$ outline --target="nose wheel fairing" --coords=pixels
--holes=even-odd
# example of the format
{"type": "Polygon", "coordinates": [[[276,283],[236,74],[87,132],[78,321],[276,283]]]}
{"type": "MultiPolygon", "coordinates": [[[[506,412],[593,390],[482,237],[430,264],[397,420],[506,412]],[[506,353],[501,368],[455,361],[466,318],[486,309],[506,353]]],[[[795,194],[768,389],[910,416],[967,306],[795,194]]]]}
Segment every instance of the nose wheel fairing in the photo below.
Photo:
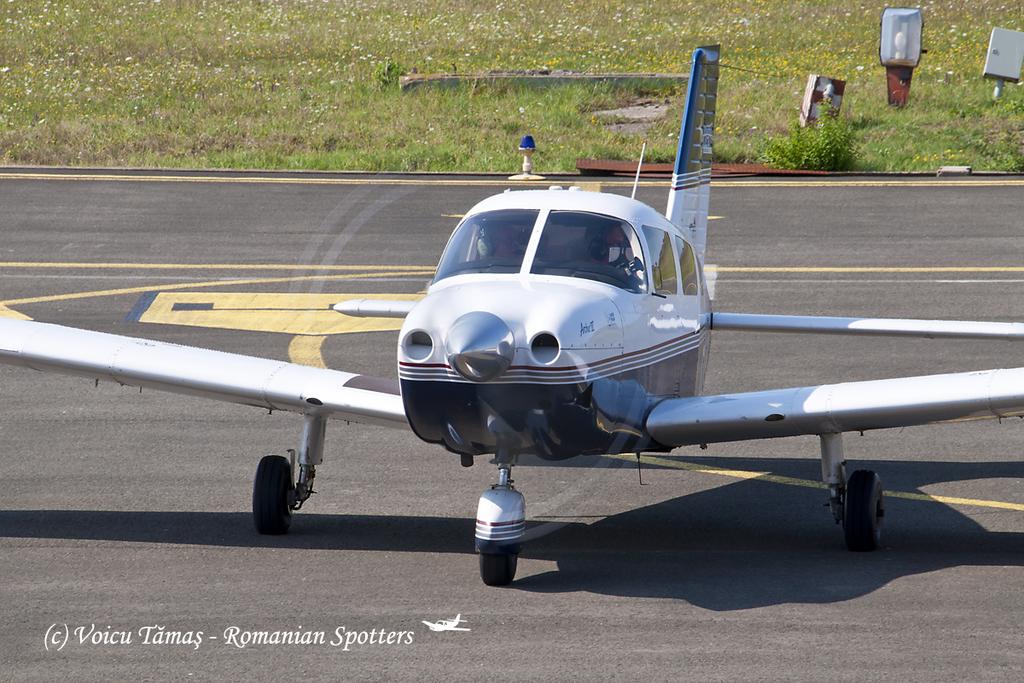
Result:
{"type": "Polygon", "coordinates": [[[473,455],[496,452],[500,441],[503,448],[509,446],[509,438],[515,438],[515,450],[549,459],[562,459],[578,455],[632,452],[657,448],[645,434],[643,424],[650,405],[648,394],[635,382],[607,379],[575,384],[482,384],[435,380],[424,381],[402,379],[402,394],[407,417],[415,433],[425,441],[439,444],[455,453],[473,455]]]}

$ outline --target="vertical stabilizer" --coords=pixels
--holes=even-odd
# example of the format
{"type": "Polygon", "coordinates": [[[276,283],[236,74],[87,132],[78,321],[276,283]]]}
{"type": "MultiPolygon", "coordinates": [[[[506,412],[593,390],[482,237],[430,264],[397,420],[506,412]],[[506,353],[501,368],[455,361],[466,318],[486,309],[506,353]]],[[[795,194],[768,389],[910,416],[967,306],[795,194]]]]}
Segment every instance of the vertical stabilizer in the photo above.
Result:
{"type": "Polygon", "coordinates": [[[719,69],[720,45],[699,47],[694,52],[673,177],[666,214],[669,220],[682,228],[690,230],[695,250],[703,263],[706,244],[713,141],[719,69]]]}

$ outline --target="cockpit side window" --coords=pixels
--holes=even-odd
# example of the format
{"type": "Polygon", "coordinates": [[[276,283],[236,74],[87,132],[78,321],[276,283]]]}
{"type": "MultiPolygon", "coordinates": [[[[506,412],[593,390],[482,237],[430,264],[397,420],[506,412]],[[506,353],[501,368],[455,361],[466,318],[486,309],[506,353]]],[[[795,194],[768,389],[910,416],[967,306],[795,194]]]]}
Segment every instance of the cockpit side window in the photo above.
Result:
{"type": "Polygon", "coordinates": [[[632,226],[623,220],[605,215],[575,211],[551,211],[544,226],[530,273],[582,278],[607,283],[636,293],[647,292],[646,276],[639,239],[632,226]]]}
{"type": "Polygon", "coordinates": [[[648,244],[651,261],[651,272],[652,284],[656,293],[664,295],[675,295],[678,291],[678,286],[676,274],[676,258],[673,250],[672,241],[668,233],[661,229],[643,225],[643,232],[648,244]]]}
{"type": "Polygon", "coordinates": [[[467,218],[454,233],[441,259],[434,281],[465,273],[517,273],[521,270],[527,245],[539,212],[539,210],[509,209],[479,213],[467,218]]]}
{"type": "Polygon", "coordinates": [[[699,284],[700,278],[695,257],[695,253],[692,247],[689,243],[676,238],[676,242],[681,243],[679,250],[680,256],[680,271],[684,295],[695,295],[699,294],[699,284]]]}

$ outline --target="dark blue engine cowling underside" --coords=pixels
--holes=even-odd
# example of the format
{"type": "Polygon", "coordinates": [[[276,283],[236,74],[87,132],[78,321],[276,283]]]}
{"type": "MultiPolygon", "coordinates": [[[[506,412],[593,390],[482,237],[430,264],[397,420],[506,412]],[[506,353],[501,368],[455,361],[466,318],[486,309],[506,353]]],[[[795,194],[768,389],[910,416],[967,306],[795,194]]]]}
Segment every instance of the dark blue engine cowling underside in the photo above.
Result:
{"type": "Polygon", "coordinates": [[[652,402],[643,387],[635,381],[608,378],[587,383],[561,384],[468,383],[437,380],[401,380],[401,390],[407,417],[415,433],[425,441],[439,444],[456,453],[471,455],[494,453],[500,447],[551,459],[559,459],[589,454],[629,453],[662,448],[646,436],[643,424],[652,402]]]}

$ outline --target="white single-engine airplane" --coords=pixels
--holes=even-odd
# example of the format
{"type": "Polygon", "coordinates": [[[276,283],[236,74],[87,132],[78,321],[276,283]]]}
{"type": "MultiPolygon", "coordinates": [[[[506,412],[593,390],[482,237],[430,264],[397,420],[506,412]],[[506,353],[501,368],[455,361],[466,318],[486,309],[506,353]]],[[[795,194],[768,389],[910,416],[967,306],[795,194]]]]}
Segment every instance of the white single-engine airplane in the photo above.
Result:
{"type": "Polygon", "coordinates": [[[466,620],[462,619],[461,613],[452,619],[440,620],[436,622],[421,621],[433,632],[455,631],[470,631],[471,629],[458,626],[461,623],[466,623],[466,620]]]}
{"type": "Polygon", "coordinates": [[[493,586],[512,582],[525,530],[525,498],[513,486],[511,471],[520,453],[555,460],[578,456],[666,451],[678,446],[800,435],[819,435],[823,478],[828,487],[831,510],[851,550],[873,550],[879,544],[883,507],[881,482],[873,471],[845,472],[841,433],[976,418],[1024,415],[1024,368],[855,382],[722,395],[703,394],[711,330],[737,330],[1024,340],[1024,324],[758,315],[713,311],[703,273],[719,56],[718,46],[695,50],[666,216],[638,201],[618,195],[558,189],[500,193],[472,207],[451,236],[426,297],[418,302],[363,300],[336,305],[338,312],[359,316],[405,317],[398,341],[398,381],[28,321],[0,319],[0,361],[44,371],[54,371],[302,414],[304,422],[297,457],[265,456],[256,470],[252,510],[259,534],[282,534],[288,530],[292,515],[310,495],[317,467],[322,463],[327,419],[409,426],[417,436],[459,455],[466,467],[479,455],[493,455],[498,468],[497,483],[479,500],[475,536],[483,582],[493,586]]]}

